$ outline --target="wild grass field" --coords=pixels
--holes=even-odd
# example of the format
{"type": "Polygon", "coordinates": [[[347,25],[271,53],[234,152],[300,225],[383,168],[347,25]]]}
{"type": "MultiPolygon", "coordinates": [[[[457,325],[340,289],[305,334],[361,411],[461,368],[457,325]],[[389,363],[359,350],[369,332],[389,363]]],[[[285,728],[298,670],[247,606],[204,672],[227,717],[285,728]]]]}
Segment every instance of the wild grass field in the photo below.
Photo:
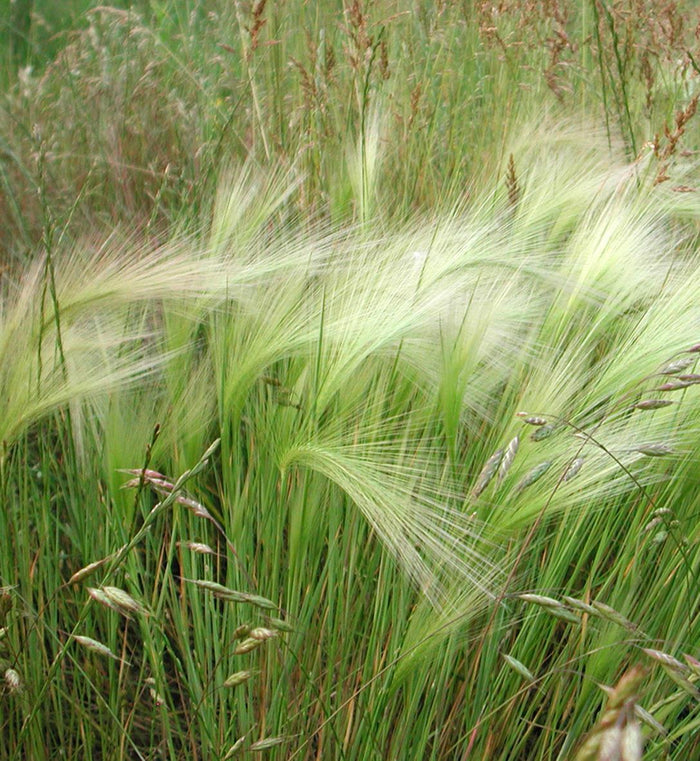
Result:
{"type": "Polygon", "coordinates": [[[423,761],[690,761],[700,758],[700,251],[699,147],[700,19],[694,4],[667,0],[507,0],[503,2],[156,0],[102,4],[81,0],[14,0],[3,24],[0,133],[0,759],[311,759],[423,761]]]}

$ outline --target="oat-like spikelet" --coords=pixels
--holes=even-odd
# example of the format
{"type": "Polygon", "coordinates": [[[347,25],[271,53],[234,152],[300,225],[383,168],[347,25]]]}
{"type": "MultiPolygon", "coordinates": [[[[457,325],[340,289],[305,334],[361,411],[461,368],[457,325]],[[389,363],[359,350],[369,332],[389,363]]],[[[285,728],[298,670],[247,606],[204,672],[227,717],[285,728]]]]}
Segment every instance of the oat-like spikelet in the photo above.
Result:
{"type": "Polygon", "coordinates": [[[146,607],[122,589],[112,586],[105,586],[98,589],[94,588],[88,588],[88,593],[92,598],[101,603],[128,617],[128,614],[133,613],[144,615],[149,615],[146,607]]]}
{"type": "Polygon", "coordinates": [[[285,743],[289,741],[290,737],[286,736],[276,736],[262,739],[250,745],[248,750],[259,752],[285,743]]]}
{"type": "Polygon", "coordinates": [[[504,452],[498,468],[497,481],[501,483],[509,471],[514,461],[518,451],[520,442],[519,436],[517,435],[511,439],[504,452]]]}
{"type": "Polygon", "coordinates": [[[253,638],[249,637],[241,642],[234,650],[232,654],[236,655],[244,654],[255,650],[263,644],[263,640],[253,638]]]}
{"type": "Polygon", "coordinates": [[[518,492],[522,491],[539,480],[550,468],[552,464],[552,461],[545,461],[538,464],[529,471],[520,482],[516,488],[518,492]]]}
{"type": "Polygon", "coordinates": [[[574,757],[574,761],[642,761],[642,738],[635,710],[636,702],[636,692],[645,674],[644,670],[639,667],[634,667],[624,674],[615,687],[606,691],[609,696],[607,705],[602,715],[574,757]]]}
{"type": "Polygon", "coordinates": [[[246,736],[244,735],[236,740],[231,746],[224,757],[224,761],[228,761],[238,754],[241,751],[246,740],[246,736]]]}
{"type": "Polygon", "coordinates": [[[528,683],[533,684],[537,681],[533,673],[520,661],[512,656],[502,653],[501,655],[508,666],[525,679],[528,683]]]}
{"type": "Polygon", "coordinates": [[[657,373],[661,375],[675,375],[680,373],[684,370],[693,365],[696,361],[696,359],[691,357],[686,357],[668,363],[661,368],[657,373]]]}
{"type": "Polygon", "coordinates": [[[674,401],[669,400],[648,399],[650,400],[644,400],[635,404],[633,409],[644,410],[654,410],[666,407],[674,404],[674,401]]]}
{"type": "Polygon", "coordinates": [[[659,663],[663,666],[673,668],[680,672],[685,672],[689,669],[685,664],[669,654],[652,648],[642,648],[642,651],[653,660],[659,663]]]}
{"type": "Polygon", "coordinates": [[[524,423],[537,427],[547,425],[547,419],[543,417],[535,415],[531,415],[525,412],[518,412],[516,416],[522,418],[524,423]]]}
{"type": "Polygon", "coordinates": [[[264,641],[268,639],[273,638],[278,636],[278,632],[274,630],[264,627],[256,627],[258,628],[251,629],[249,635],[251,638],[259,640],[264,641]]]}
{"type": "Polygon", "coordinates": [[[504,448],[500,448],[492,455],[491,455],[483,467],[472,490],[471,495],[473,499],[478,498],[485,490],[497,471],[503,458],[504,452],[504,448]]]}
{"type": "Polygon", "coordinates": [[[75,635],[74,638],[80,645],[90,650],[99,654],[113,659],[117,661],[123,661],[110,648],[97,640],[83,635],[75,635]]]}
{"type": "Polygon", "coordinates": [[[223,683],[223,687],[235,687],[249,680],[254,674],[254,672],[250,670],[241,670],[230,675],[223,683]]]}
{"type": "Polygon", "coordinates": [[[673,453],[673,448],[668,444],[661,442],[651,442],[653,443],[644,444],[635,448],[635,451],[649,457],[662,457],[667,455],[673,453]]]}
{"type": "Polygon", "coordinates": [[[536,442],[544,440],[550,437],[560,426],[557,424],[552,423],[548,423],[540,427],[530,435],[531,440],[536,442]]]}
{"type": "Polygon", "coordinates": [[[529,603],[537,605],[542,607],[556,609],[564,607],[561,602],[553,598],[547,596],[531,593],[524,593],[519,595],[518,594],[519,599],[529,603]]]}
{"type": "Polygon", "coordinates": [[[8,690],[12,693],[20,690],[22,685],[21,679],[18,672],[13,668],[7,668],[4,672],[4,680],[8,690]]]}
{"type": "Polygon", "coordinates": [[[563,477],[563,482],[569,481],[576,477],[580,471],[583,466],[584,462],[584,458],[578,457],[571,462],[566,471],[563,477]]]}
{"type": "Polygon", "coordinates": [[[278,607],[275,603],[268,599],[259,595],[237,591],[224,586],[216,582],[206,580],[188,579],[184,580],[214,594],[215,597],[226,601],[240,603],[248,603],[260,608],[270,610],[276,610],[278,607]]]}

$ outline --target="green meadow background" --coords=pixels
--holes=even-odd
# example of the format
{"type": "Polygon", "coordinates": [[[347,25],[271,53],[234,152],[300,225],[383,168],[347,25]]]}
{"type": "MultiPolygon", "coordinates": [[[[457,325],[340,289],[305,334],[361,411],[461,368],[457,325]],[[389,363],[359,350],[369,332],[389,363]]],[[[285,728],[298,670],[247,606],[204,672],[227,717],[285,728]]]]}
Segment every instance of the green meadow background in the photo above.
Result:
{"type": "Polygon", "coordinates": [[[336,1],[151,0],[103,4],[86,0],[11,0],[0,25],[0,759],[272,759],[538,761],[689,761],[700,756],[700,255],[699,137],[700,17],[695,3],[672,0],[336,1]]]}

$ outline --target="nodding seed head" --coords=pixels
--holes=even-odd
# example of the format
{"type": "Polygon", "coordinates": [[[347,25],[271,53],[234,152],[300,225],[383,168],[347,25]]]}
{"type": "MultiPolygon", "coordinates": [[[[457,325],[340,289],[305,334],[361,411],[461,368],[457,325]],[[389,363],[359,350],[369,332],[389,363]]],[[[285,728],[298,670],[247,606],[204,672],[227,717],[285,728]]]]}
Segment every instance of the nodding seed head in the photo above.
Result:
{"type": "Polygon", "coordinates": [[[21,680],[19,674],[15,669],[11,668],[7,668],[4,673],[4,679],[8,689],[11,692],[15,692],[19,690],[21,686],[21,680]]]}
{"type": "Polygon", "coordinates": [[[529,425],[536,426],[538,427],[547,424],[547,420],[545,418],[538,416],[529,414],[525,412],[518,412],[517,417],[523,418],[523,422],[529,425]]]}
{"type": "Polygon", "coordinates": [[[649,399],[636,403],[633,407],[634,409],[643,410],[654,410],[669,406],[675,403],[670,400],[665,400],[649,399]]]}
{"type": "Polygon", "coordinates": [[[692,365],[696,361],[695,358],[690,357],[686,357],[671,362],[662,367],[657,373],[661,375],[674,375],[681,372],[692,365]]]}
{"type": "Polygon", "coordinates": [[[506,448],[498,468],[498,474],[497,478],[499,483],[504,479],[513,463],[518,450],[520,441],[517,434],[509,443],[506,448]]]}
{"type": "Polygon", "coordinates": [[[474,499],[478,498],[486,488],[497,471],[503,457],[504,449],[502,448],[496,451],[487,461],[483,467],[472,490],[471,495],[474,499]]]}
{"type": "Polygon", "coordinates": [[[570,480],[577,476],[582,467],[584,463],[584,458],[580,457],[576,457],[571,463],[567,469],[563,477],[563,481],[565,482],[570,480]]]}

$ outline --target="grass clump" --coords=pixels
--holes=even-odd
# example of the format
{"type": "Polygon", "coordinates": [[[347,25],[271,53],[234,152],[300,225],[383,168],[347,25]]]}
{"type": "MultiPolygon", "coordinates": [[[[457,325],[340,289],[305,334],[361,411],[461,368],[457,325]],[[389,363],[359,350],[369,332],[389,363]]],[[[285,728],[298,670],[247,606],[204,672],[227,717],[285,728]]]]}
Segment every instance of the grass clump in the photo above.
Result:
{"type": "Polygon", "coordinates": [[[351,3],[320,8],[290,1],[92,8],[46,58],[9,71],[2,122],[3,281],[0,296],[0,495],[0,731],[0,759],[203,757],[467,759],[687,759],[697,755],[698,645],[696,500],[699,329],[695,144],[696,46],[689,15],[681,3],[504,3],[492,5],[351,3]]]}

